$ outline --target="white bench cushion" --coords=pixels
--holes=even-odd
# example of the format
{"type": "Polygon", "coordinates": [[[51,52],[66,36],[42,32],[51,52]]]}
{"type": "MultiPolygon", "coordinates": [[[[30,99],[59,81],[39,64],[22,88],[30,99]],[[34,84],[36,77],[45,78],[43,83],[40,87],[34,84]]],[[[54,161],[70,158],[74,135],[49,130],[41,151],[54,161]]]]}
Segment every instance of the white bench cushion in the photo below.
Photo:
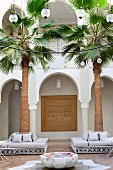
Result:
{"type": "Polygon", "coordinates": [[[78,147],[87,147],[88,145],[88,141],[85,140],[79,137],[71,137],[71,144],[72,142],[73,146],[78,147]]]}

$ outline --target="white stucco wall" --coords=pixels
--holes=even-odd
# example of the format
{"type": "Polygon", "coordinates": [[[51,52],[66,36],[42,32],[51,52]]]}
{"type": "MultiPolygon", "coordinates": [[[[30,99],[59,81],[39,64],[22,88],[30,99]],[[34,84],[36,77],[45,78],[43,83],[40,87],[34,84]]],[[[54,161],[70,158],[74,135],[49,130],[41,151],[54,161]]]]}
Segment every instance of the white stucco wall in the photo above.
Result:
{"type": "MultiPolygon", "coordinates": [[[[86,106],[90,100],[88,115],[88,128],[93,130],[94,120],[94,92],[90,92],[92,88],[92,84],[94,81],[92,67],[88,67],[84,69],[78,69],[73,67],[73,66],[65,68],[63,66],[59,69],[54,67],[55,68],[51,68],[46,72],[44,72],[41,68],[37,68],[33,74],[32,72],[29,76],[29,101],[30,111],[31,113],[36,111],[36,126],[33,127],[34,131],[36,131],[37,135],[43,137],[47,137],[47,135],[50,139],[59,138],[65,139],[66,138],[70,138],[70,136],[81,136],[82,134],[82,111],[81,107],[85,104],[86,106]],[[78,108],[77,112],[78,118],[78,131],[74,132],[56,132],[55,135],[51,132],[42,133],[41,130],[41,106],[40,108],[41,103],[40,96],[43,95],[55,95],[55,94],[59,95],[64,94],[77,94],[78,100],[77,106],[78,108]],[[59,75],[60,78],[62,83],[62,88],[60,89],[56,89],[56,81],[59,75]]],[[[103,68],[101,76],[106,80],[104,80],[105,86],[102,90],[103,94],[103,107],[104,125],[104,129],[109,131],[111,135],[113,135],[112,124],[112,116],[113,110],[112,105],[113,97],[112,93],[113,89],[113,85],[112,81],[113,77],[113,72],[111,67],[105,67],[107,68],[103,68]]],[[[5,84],[6,84],[11,80],[15,78],[16,79],[21,80],[21,71],[15,69],[14,73],[12,73],[8,75],[1,74],[0,85],[2,90],[5,84]]],[[[0,120],[3,122],[4,121],[8,122],[8,110],[7,101],[6,97],[2,96],[2,100],[5,100],[5,106],[4,103],[1,103],[5,109],[4,113],[5,111],[4,117],[1,116],[0,120]]],[[[35,121],[32,116],[31,114],[31,121],[35,121]]],[[[8,125],[4,128],[7,129],[4,131],[8,131],[8,125]]],[[[6,137],[8,132],[6,132],[4,137],[6,137]]],[[[0,125],[3,128],[2,122],[0,125]]],[[[2,109],[0,109],[0,114],[2,111],[2,109]]],[[[6,93],[8,95],[6,91],[4,94],[6,93]]]]}

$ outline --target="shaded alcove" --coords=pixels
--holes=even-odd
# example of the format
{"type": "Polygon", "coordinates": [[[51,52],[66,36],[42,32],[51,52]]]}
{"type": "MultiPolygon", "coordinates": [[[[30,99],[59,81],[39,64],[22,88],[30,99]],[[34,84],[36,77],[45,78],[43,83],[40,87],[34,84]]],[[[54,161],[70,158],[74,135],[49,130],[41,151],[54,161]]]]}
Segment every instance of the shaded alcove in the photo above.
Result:
{"type": "Polygon", "coordinates": [[[18,82],[19,84],[19,88],[17,89],[15,89],[14,85],[9,94],[8,104],[9,106],[9,129],[8,127],[9,131],[9,135],[13,133],[14,132],[18,132],[20,129],[20,106],[21,94],[21,90],[20,86],[21,88],[21,84],[22,83],[18,82]]]}
{"type": "MultiPolygon", "coordinates": [[[[104,77],[102,78],[103,82],[103,86],[101,87],[102,89],[102,102],[103,118],[103,122],[104,130],[108,131],[112,137],[113,135],[112,121],[113,117],[113,81],[108,78],[104,77]]],[[[94,114],[95,112],[94,107],[95,107],[94,103],[95,105],[94,100],[94,83],[93,83],[91,91],[91,100],[89,106],[89,128],[90,130],[94,130],[94,114]]]]}
{"type": "Polygon", "coordinates": [[[14,88],[15,84],[15,80],[11,80],[7,82],[6,82],[3,87],[1,94],[0,112],[0,127],[1,125],[0,132],[0,139],[3,139],[8,138],[11,133],[15,131],[19,131],[19,127],[20,119],[19,120],[20,112],[20,102],[21,90],[20,86],[21,88],[21,84],[18,80],[19,84],[19,88],[17,92],[14,88]]]}

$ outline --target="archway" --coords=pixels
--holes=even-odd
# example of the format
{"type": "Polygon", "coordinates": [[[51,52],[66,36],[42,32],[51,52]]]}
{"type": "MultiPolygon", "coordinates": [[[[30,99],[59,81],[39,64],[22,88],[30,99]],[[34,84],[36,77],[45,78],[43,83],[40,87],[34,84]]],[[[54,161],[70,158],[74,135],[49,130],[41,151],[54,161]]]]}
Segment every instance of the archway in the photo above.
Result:
{"type": "Polygon", "coordinates": [[[40,88],[39,97],[40,95],[39,100],[37,112],[37,134],[44,137],[49,137],[49,139],[53,139],[57,138],[58,139],[66,138],[68,139],[75,134],[82,133],[82,122],[79,120],[81,120],[80,103],[78,100],[78,91],[77,87],[75,83],[68,75],[60,73],[55,73],[55,74],[48,76],[43,82],[40,88]],[[57,123],[57,126],[65,124],[66,126],[66,120],[64,116],[64,112],[65,110],[67,113],[67,110],[68,110],[67,116],[67,126],[70,125],[69,129],[64,129],[66,128],[61,129],[60,127],[56,129],[57,128],[53,129],[53,127],[56,127],[56,124],[54,124],[54,121],[58,121],[56,122],[60,124],[58,125],[57,123]],[[73,109],[73,104],[77,113],[74,112],[74,117],[71,112],[70,114],[70,109],[69,109],[66,110],[65,107],[65,103],[67,99],[64,97],[73,97],[77,98],[75,100],[71,98],[72,99],[67,98],[69,99],[67,103],[66,104],[67,105],[73,109]],[[43,129],[42,124],[47,123],[48,126],[49,122],[53,122],[50,128],[51,129],[43,129]],[[60,79],[61,83],[61,88],[57,88],[57,80],[60,79]],[[45,115],[42,115],[43,109],[45,105],[46,109],[47,109],[45,115]],[[43,102],[43,97],[47,98],[46,103],[44,100],[43,102]],[[72,120],[73,118],[73,122],[71,123],[70,124],[70,119],[72,120]],[[62,124],[59,121],[59,119],[63,121],[62,124]],[[54,116],[53,117],[51,117],[49,113],[52,113],[50,114],[54,116]],[[56,133],[58,135],[54,136],[56,135],[52,135],[56,133]],[[45,102],[45,104],[43,106],[42,102],[43,103],[45,102]],[[46,115],[47,111],[49,116],[46,115]],[[46,116],[45,120],[43,120],[45,116],[46,116]],[[44,122],[47,120],[48,122],[44,122]],[[62,98],[63,96],[64,98],[64,99],[62,98]],[[57,117],[54,117],[56,116],[57,114],[57,117]],[[72,128],[71,126],[72,124],[72,128]]]}
{"type": "Polygon", "coordinates": [[[1,99],[0,108],[0,118],[1,116],[0,122],[1,126],[0,131],[0,137],[1,139],[8,138],[10,134],[14,132],[15,131],[19,131],[19,127],[20,119],[19,120],[20,112],[20,98],[21,90],[20,86],[21,88],[21,83],[19,81],[12,79],[14,80],[11,80],[5,83],[2,89],[1,99]],[[16,88],[15,90],[15,82],[18,82],[18,89],[16,88]]]}
{"type": "Polygon", "coordinates": [[[9,94],[8,103],[9,109],[8,107],[9,113],[9,125],[8,132],[9,130],[9,135],[13,133],[14,132],[18,132],[20,128],[20,106],[21,94],[21,90],[20,86],[21,88],[21,83],[18,81],[13,81],[12,84],[13,82],[13,86],[9,94]]]}
{"type": "MultiPolygon", "coordinates": [[[[104,130],[108,131],[108,133],[109,131],[111,136],[113,135],[112,126],[113,110],[112,102],[113,100],[113,82],[110,78],[106,77],[102,77],[102,104],[103,116],[103,120],[104,130]]],[[[89,129],[93,130],[94,124],[94,83],[93,83],[91,91],[91,98],[89,110],[89,129]]]]}

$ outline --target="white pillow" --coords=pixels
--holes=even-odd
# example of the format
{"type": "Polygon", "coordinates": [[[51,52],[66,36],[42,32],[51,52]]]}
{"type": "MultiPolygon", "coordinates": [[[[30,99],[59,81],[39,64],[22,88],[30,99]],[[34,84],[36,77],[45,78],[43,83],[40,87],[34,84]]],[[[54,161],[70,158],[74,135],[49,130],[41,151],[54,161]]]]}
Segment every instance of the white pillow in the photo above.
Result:
{"type": "Polygon", "coordinates": [[[32,141],[36,141],[37,139],[37,138],[36,134],[32,133],[32,141]]]}
{"type": "Polygon", "coordinates": [[[88,133],[90,132],[84,132],[83,137],[84,140],[88,141],[88,133]]]}
{"type": "Polygon", "coordinates": [[[19,132],[16,132],[12,133],[9,137],[9,141],[12,141],[13,139],[13,135],[15,134],[19,134],[19,132]]]}
{"type": "Polygon", "coordinates": [[[17,142],[22,142],[22,134],[13,134],[12,138],[12,142],[16,143],[17,142]]]}
{"type": "Polygon", "coordinates": [[[98,141],[99,140],[98,136],[98,132],[89,132],[89,141],[98,141]]]}
{"type": "Polygon", "coordinates": [[[109,138],[109,133],[105,131],[101,131],[103,132],[99,132],[99,134],[100,140],[104,140],[104,138],[109,138]]]}
{"type": "Polygon", "coordinates": [[[27,134],[23,134],[23,142],[32,142],[32,140],[31,133],[27,134]]]}

